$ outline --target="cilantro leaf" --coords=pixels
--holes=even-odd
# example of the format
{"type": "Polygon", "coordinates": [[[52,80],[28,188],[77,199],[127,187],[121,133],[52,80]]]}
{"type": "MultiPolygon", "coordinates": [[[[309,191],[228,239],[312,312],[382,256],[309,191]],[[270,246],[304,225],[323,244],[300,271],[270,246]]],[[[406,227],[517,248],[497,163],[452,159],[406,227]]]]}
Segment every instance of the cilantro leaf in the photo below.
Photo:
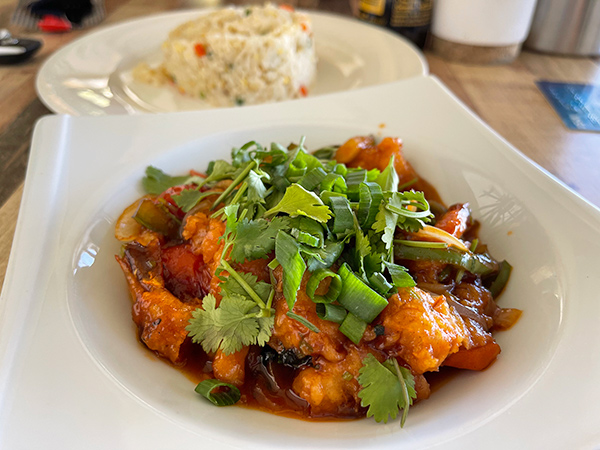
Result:
{"type": "Polygon", "coordinates": [[[204,183],[208,183],[234,177],[238,169],[229,163],[223,160],[216,160],[211,166],[211,170],[207,177],[204,181],[204,183]]]}
{"type": "Polygon", "coordinates": [[[196,176],[171,176],[165,173],[161,170],[152,166],[148,166],[145,171],[146,175],[142,180],[142,185],[145,191],[150,194],[158,195],[171,187],[192,183],[199,184],[204,182],[203,178],[196,176]]]}
{"type": "Polygon", "coordinates": [[[388,166],[379,175],[376,180],[377,184],[379,184],[383,191],[394,192],[398,192],[399,179],[394,165],[395,159],[393,155],[391,156],[388,166]]]}
{"type": "Polygon", "coordinates": [[[381,203],[374,223],[372,229],[378,233],[383,233],[381,239],[385,244],[385,249],[390,250],[393,243],[394,235],[398,218],[398,215],[386,209],[385,203],[381,203]]]}
{"type": "MultiPolygon", "coordinates": [[[[260,298],[267,302],[271,288],[270,284],[260,281],[258,281],[256,276],[250,273],[238,272],[239,276],[257,293],[260,298]]],[[[237,281],[235,277],[229,276],[220,284],[222,294],[225,296],[247,296],[247,293],[243,286],[237,281]]]]}
{"type": "Polygon", "coordinates": [[[392,279],[392,283],[395,287],[399,288],[406,287],[412,287],[416,286],[416,283],[405,267],[400,265],[384,261],[384,263],[388,269],[389,272],[392,279]]]}
{"type": "MultiPolygon", "coordinates": [[[[248,175],[245,181],[248,187],[247,200],[250,203],[265,203],[266,192],[267,190],[264,184],[262,178],[264,178],[255,171],[256,170],[251,170],[248,175]]],[[[265,176],[269,177],[268,176],[265,172],[265,176]]]]}
{"type": "Polygon", "coordinates": [[[391,195],[386,206],[387,210],[397,214],[397,226],[405,231],[416,232],[423,228],[425,222],[429,222],[433,216],[429,208],[429,204],[425,198],[423,192],[411,191],[406,191],[402,192],[396,192],[391,195]]]}
{"type": "Polygon", "coordinates": [[[198,190],[194,189],[183,190],[180,194],[173,195],[172,197],[177,205],[183,212],[187,213],[199,203],[202,199],[211,195],[215,195],[215,193],[210,191],[206,192],[202,192],[198,190]]]}
{"type": "Polygon", "coordinates": [[[226,355],[239,351],[242,347],[255,344],[263,345],[270,339],[274,317],[260,317],[260,310],[254,302],[236,294],[224,296],[217,309],[216,304],[216,298],[210,294],[203,298],[203,309],[199,308],[194,311],[186,329],[194,343],[201,343],[206,352],[214,352],[220,349],[226,355]]]}
{"type": "Polygon", "coordinates": [[[363,365],[359,371],[358,381],[362,387],[357,396],[361,399],[361,406],[368,407],[367,417],[374,417],[376,421],[387,423],[389,419],[395,419],[402,408],[406,414],[416,395],[414,387],[414,379],[409,370],[399,366],[391,359],[381,363],[370,353],[363,361],[363,365]]]}
{"type": "Polygon", "coordinates": [[[331,217],[331,213],[328,207],[324,205],[321,199],[312,192],[306,190],[298,184],[294,183],[287,188],[282,199],[277,205],[266,212],[265,216],[273,215],[282,212],[294,217],[301,215],[309,217],[319,222],[326,223],[331,217]]]}
{"type": "Polygon", "coordinates": [[[247,219],[240,221],[237,226],[237,232],[230,255],[231,259],[237,262],[241,262],[264,258],[268,256],[274,249],[275,245],[275,238],[279,230],[289,230],[289,219],[285,217],[275,217],[271,222],[264,219],[259,219],[251,221],[247,219]]]}

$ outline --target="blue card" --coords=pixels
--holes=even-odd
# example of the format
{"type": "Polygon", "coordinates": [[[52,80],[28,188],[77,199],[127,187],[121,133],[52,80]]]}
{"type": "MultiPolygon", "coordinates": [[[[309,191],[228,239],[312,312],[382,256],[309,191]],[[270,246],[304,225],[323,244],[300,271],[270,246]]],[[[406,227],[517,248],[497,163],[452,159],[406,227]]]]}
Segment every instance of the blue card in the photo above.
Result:
{"type": "Polygon", "coordinates": [[[545,81],[537,81],[536,84],[561,118],[564,123],[568,128],[576,130],[595,131],[600,132],[600,85],[595,85],[553,82],[545,81]]]}

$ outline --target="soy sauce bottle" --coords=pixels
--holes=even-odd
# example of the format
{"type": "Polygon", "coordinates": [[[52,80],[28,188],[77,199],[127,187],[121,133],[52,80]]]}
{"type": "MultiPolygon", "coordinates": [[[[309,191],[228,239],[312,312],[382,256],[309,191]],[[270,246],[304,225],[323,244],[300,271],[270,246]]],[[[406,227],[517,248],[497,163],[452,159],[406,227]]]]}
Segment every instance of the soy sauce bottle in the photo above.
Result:
{"type": "Polygon", "coordinates": [[[391,0],[391,6],[388,27],[409,39],[422,49],[425,45],[431,22],[433,0],[391,0]]]}

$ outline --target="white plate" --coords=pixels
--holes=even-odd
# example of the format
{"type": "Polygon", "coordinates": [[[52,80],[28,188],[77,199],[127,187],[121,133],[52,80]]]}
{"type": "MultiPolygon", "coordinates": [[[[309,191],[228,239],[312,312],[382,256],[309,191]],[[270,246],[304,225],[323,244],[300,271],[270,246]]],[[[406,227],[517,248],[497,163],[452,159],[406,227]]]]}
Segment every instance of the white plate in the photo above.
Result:
{"type": "MultiPolygon", "coordinates": [[[[75,115],[136,114],[146,112],[167,112],[206,109],[211,107],[207,103],[181,94],[172,86],[155,87],[134,81],[131,72],[140,61],[155,63],[161,62],[160,44],[167,38],[168,33],[178,25],[206,13],[207,9],[161,14],[119,24],[96,31],[66,46],[54,54],[44,63],[37,76],[36,87],[40,99],[54,112],[75,115]]],[[[310,12],[314,31],[318,62],[316,83],[310,90],[310,97],[389,82],[428,74],[428,65],[421,52],[407,40],[382,28],[363,23],[357,20],[320,12],[310,12]]]]}
{"type": "Polygon", "coordinates": [[[22,206],[1,301],[0,330],[0,448],[121,449],[157,448],[280,449],[420,448],[439,445],[451,449],[478,448],[598,448],[600,444],[600,350],[598,284],[600,277],[600,212],[510,146],[459,103],[439,82],[429,76],[375,87],[279,104],[235,109],[119,117],[81,118],[54,116],[42,119],[35,131],[22,206]],[[496,335],[503,350],[495,364],[481,373],[461,373],[412,409],[403,430],[397,420],[384,426],[368,419],[348,422],[310,423],[237,407],[215,408],[197,396],[192,382],[143,348],[136,339],[126,284],[113,256],[120,246],[112,237],[112,227],[121,210],[140,194],[139,181],[149,163],[173,173],[204,167],[209,160],[227,155],[231,147],[255,139],[263,143],[296,141],[304,134],[310,147],[339,143],[351,136],[366,133],[403,137],[407,156],[422,175],[435,184],[446,203],[469,201],[482,224],[481,237],[497,258],[510,260],[514,267],[513,276],[500,304],[523,309],[522,319],[510,330],[496,335]]]}

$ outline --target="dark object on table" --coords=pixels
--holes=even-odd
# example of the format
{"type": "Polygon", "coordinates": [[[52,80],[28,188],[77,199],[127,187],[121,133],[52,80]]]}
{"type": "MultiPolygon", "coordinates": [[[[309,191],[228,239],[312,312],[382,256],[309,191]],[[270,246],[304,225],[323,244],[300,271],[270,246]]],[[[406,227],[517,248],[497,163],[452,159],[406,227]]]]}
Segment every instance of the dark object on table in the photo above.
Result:
{"type": "Polygon", "coordinates": [[[86,28],[97,24],[103,20],[105,16],[104,0],[19,0],[18,5],[11,19],[12,23],[19,26],[25,27],[31,30],[39,30],[45,32],[62,32],[74,29],[86,28]]]}
{"type": "Polygon", "coordinates": [[[356,16],[361,20],[372,23],[376,25],[385,26],[404,36],[422,49],[425,45],[431,23],[432,7],[432,0],[358,0],[358,4],[356,10],[356,16]]]}
{"type": "Polygon", "coordinates": [[[31,14],[41,19],[47,16],[53,16],[60,17],[64,15],[71,23],[80,25],[83,19],[92,12],[92,4],[90,0],[39,0],[28,5],[28,7],[31,14]]]}
{"type": "Polygon", "coordinates": [[[33,56],[38,51],[42,44],[41,41],[29,39],[21,39],[15,38],[5,29],[0,29],[0,64],[12,64],[21,62],[26,60],[33,56]]]}

